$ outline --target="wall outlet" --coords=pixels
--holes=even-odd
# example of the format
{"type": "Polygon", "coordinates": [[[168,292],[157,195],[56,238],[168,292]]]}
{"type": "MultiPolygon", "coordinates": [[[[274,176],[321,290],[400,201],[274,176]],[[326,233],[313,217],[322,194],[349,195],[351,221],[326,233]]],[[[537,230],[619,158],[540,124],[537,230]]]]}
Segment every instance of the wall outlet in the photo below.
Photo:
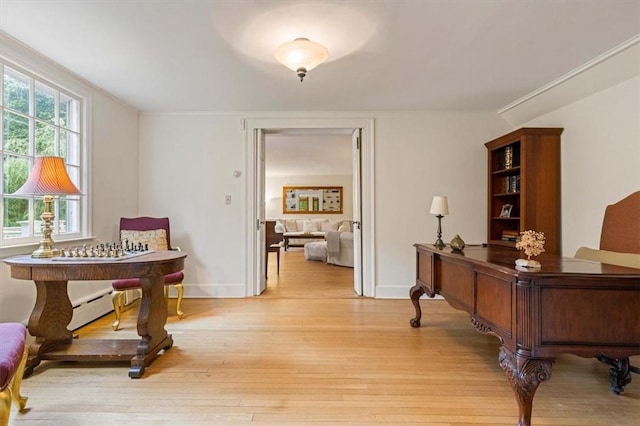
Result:
{"type": "Polygon", "coordinates": [[[230,205],[231,203],[231,195],[225,195],[225,204],[230,205]]]}

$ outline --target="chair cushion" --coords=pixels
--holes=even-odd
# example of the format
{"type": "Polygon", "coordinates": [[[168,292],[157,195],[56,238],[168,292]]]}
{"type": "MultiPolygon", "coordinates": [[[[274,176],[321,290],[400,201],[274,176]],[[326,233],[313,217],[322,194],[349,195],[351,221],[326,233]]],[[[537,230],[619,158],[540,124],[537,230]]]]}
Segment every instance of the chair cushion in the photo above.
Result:
{"type": "Polygon", "coordinates": [[[22,359],[25,347],[26,329],[21,323],[0,323],[0,389],[4,389],[9,384],[17,369],[22,359]]]}
{"type": "MultiPolygon", "coordinates": [[[[112,281],[112,287],[116,290],[123,290],[139,288],[141,287],[141,283],[140,279],[136,278],[130,278],[128,279],[121,279],[112,281]]],[[[169,285],[178,284],[182,282],[184,278],[184,275],[182,271],[178,271],[164,276],[164,281],[165,285],[169,285]]]]}
{"type": "Polygon", "coordinates": [[[144,231],[132,230],[120,230],[120,237],[121,241],[128,240],[130,244],[136,245],[140,243],[144,245],[148,245],[148,250],[168,250],[168,246],[166,232],[164,229],[157,229],[153,230],[144,231]]]}

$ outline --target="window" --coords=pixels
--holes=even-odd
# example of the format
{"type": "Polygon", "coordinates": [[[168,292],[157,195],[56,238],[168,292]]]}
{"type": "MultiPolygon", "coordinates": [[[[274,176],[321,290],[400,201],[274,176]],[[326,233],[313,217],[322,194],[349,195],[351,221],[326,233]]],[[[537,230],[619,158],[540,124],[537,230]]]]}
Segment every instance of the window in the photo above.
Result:
{"type": "MultiPolygon", "coordinates": [[[[81,153],[84,138],[82,126],[83,100],[69,91],[43,79],[16,65],[7,63],[0,58],[0,186],[2,201],[0,205],[0,247],[5,247],[36,242],[41,239],[40,216],[44,210],[44,204],[41,196],[24,196],[12,195],[26,181],[36,156],[58,156],[64,159],[70,177],[78,188],[83,189],[81,178],[85,173],[81,153]]],[[[60,196],[54,198],[53,210],[55,217],[52,227],[54,239],[61,240],[80,237],[84,234],[83,200],[78,196],[60,196]]]]}

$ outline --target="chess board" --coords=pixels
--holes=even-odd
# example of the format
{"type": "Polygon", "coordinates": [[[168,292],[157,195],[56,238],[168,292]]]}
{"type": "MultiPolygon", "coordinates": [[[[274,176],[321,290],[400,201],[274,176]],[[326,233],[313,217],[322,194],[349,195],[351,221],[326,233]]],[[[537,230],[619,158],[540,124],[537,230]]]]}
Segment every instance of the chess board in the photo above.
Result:
{"type": "Polygon", "coordinates": [[[94,246],[89,246],[85,245],[77,247],[62,248],[60,256],[51,259],[55,261],[103,261],[107,262],[124,260],[148,254],[154,252],[154,250],[149,250],[148,246],[140,244],[134,245],[126,241],[114,243],[101,243],[94,246]]]}
{"type": "Polygon", "coordinates": [[[126,252],[123,254],[116,257],[102,256],[62,256],[51,258],[51,260],[56,261],[116,261],[120,261],[129,259],[149,254],[155,252],[154,250],[149,250],[142,252],[126,252]]]}

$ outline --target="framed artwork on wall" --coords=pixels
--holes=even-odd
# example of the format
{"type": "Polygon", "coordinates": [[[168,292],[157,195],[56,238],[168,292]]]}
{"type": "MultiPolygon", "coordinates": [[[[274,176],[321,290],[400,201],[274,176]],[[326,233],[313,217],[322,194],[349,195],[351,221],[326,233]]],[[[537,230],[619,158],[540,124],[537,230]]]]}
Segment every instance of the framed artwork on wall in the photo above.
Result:
{"type": "Polygon", "coordinates": [[[342,214],[343,210],[342,199],[343,187],[339,186],[284,186],[282,190],[283,208],[283,213],[288,214],[298,214],[302,213],[309,214],[342,214]]]}

